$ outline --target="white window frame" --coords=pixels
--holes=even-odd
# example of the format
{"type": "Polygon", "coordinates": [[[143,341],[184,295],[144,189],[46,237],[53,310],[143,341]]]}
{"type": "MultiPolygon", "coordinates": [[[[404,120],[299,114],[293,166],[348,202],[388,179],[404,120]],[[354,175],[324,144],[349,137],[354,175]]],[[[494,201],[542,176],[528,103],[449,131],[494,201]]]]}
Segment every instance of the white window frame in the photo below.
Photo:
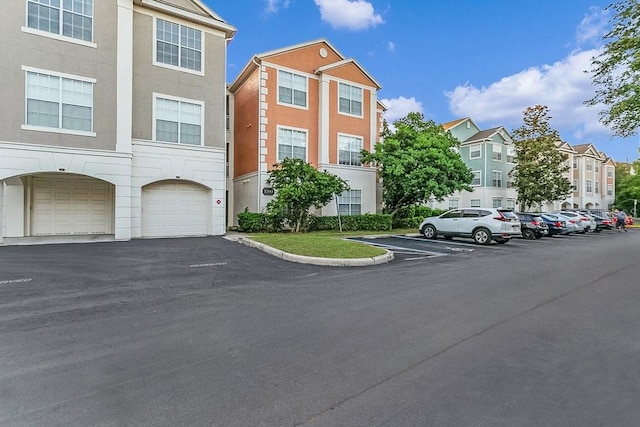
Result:
{"type": "Polygon", "coordinates": [[[586,166],[586,171],[591,172],[593,169],[593,164],[589,161],[587,161],[586,166]]]}
{"type": "MultiPolygon", "coordinates": [[[[67,36],[63,34],[64,17],[63,0],[60,0],[60,6],[49,6],[55,9],[59,9],[60,13],[59,32],[55,33],[30,27],[28,26],[29,14],[29,3],[39,4],[37,1],[26,0],[25,17],[26,21],[24,26],[21,29],[22,32],[29,33],[34,35],[46,37],[66,42],[74,43],[93,48],[97,48],[97,44],[94,42],[95,36],[95,1],[93,0],[92,1],[91,30],[91,40],[87,41],[83,39],[75,38],[71,36],[67,36]]],[[[75,14],[75,12],[70,12],[75,14]]]]}
{"type": "Polygon", "coordinates": [[[578,167],[578,162],[576,157],[574,156],[572,160],[573,165],[573,169],[577,169],[578,167]]]}
{"type": "Polygon", "coordinates": [[[152,119],[152,138],[154,142],[166,144],[177,144],[183,147],[188,146],[196,147],[200,146],[204,146],[205,136],[205,123],[204,119],[205,115],[205,102],[198,100],[172,96],[163,94],[153,92],[152,119]],[[200,105],[200,128],[201,126],[200,144],[192,144],[180,142],[180,125],[183,121],[178,120],[178,142],[166,141],[157,139],[157,99],[164,99],[172,101],[176,101],[180,103],[200,105]]]}
{"type": "Polygon", "coordinates": [[[365,107],[364,98],[364,88],[360,86],[357,86],[347,82],[338,82],[337,110],[339,114],[353,117],[362,118],[364,117],[364,111],[365,107]],[[350,101],[350,110],[351,110],[351,101],[358,101],[351,98],[352,93],[351,92],[354,88],[360,91],[360,97],[361,111],[359,115],[355,114],[350,111],[349,112],[345,112],[341,111],[340,99],[341,99],[340,93],[340,89],[341,85],[348,86],[350,90],[350,96],[351,97],[347,99],[350,101]]]}
{"type": "Polygon", "coordinates": [[[206,33],[201,29],[194,26],[184,25],[177,22],[155,17],[153,21],[153,49],[152,56],[153,60],[152,65],[160,67],[167,68],[172,70],[184,72],[201,76],[205,76],[205,67],[206,61],[205,54],[206,50],[205,43],[206,33]],[[200,49],[200,70],[196,70],[184,67],[180,65],[181,51],[183,47],[179,40],[178,45],[178,66],[157,61],[157,52],[158,54],[157,46],[158,42],[157,31],[157,27],[158,19],[173,24],[178,25],[180,29],[179,33],[179,37],[182,38],[182,26],[192,30],[199,31],[201,36],[200,40],[201,44],[200,49]]]}
{"type": "Polygon", "coordinates": [[[598,164],[595,164],[594,169],[595,174],[599,174],[600,172],[600,168],[598,164]]]}
{"type": "Polygon", "coordinates": [[[498,188],[502,188],[503,176],[503,172],[500,170],[492,170],[492,187],[498,188]],[[495,185],[496,181],[495,176],[495,174],[500,174],[499,185],[495,185]]]}
{"type": "Polygon", "coordinates": [[[502,161],[502,146],[496,143],[492,144],[492,160],[495,161],[502,161]]]}
{"type": "Polygon", "coordinates": [[[511,164],[515,163],[515,152],[513,148],[509,147],[507,147],[506,160],[506,162],[511,164]]]}
{"type": "Polygon", "coordinates": [[[481,200],[479,199],[471,199],[470,202],[470,207],[473,208],[477,208],[481,207],[481,200]]]}
{"type": "Polygon", "coordinates": [[[578,179],[573,179],[572,183],[573,191],[578,191],[578,179]]]}
{"type": "Polygon", "coordinates": [[[347,190],[338,196],[338,210],[341,216],[362,215],[362,190],[358,189],[351,189],[347,190]],[[359,199],[359,203],[353,203],[354,197],[354,193],[357,194],[357,198],[359,199]],[[348,200],[345,202],[343,202],[344,195],[346,192],[348,195],[348,200]],[[347,206],[348,214],[342,211],[344,206],[347,206]],[[353,209],[356,205],[358,208],[358,212],[354,214],[353,209]]]}
{"type": "Polygon", "coordinates": [[[586,193],[592,193],[593,191],[593,182],[591,179],[587,179],[586,182],[586,193]]]}
{"type": "Polygon", "coordinates": [[[503,199],[498,197],[494,197],[493,199],[492,197],[492,207],[495,208],[501,208],[502,206],[502,201],[503,199]]]}
{"type": "Polygon", "coordinates": [[[515,199],[509,198],[507,198],[505,208],[508,209],[515,209],[515,199]]]}
{"type": "Polygon", "coordinates": [[[287,126],[283,126],[277,125],[276,143],[277,147],[276,152],[276,158],[277,162],[281,162],[283,159],[280,158],[280,147],[281,145],[279,141],[280,135],[280,130],[285,130],[295,132],[300,132],[305,134],[305,156],[303,160],[308,163],[309,147],[309,133],[308,129],[299,128],[287,126]]]}
{"type": "Polygon", "coordinates": [[[613,194],[613,185],[611,184],[607,184],[607,196],[612,196],[613,194]]]}
{"type": "Polygon", "coordinates": [[[599,182],[600,181],[596,180],[594,182],[594,194],[598,194],[600,193],[599,188],[599,182]]]}
{"type": "MultiPolygon", "coordinates": [[[[22,130],[27,130],[56,133],[74,135],[96,137],[95,128],[95,89],[96,79],[80,76],[23,66],[22,69],[24,72],[25,91],[24,96],[24,123],[21,127],[22,130]],[[27,77],[28,73],[33,73],[46,75],[57,78],[78,81],[84,83],[88,83],[92,85],[91,120],[91,131],[86,131],[82,130],[62,128],[62,97],[61,93],[58,101],[59,107],[59,127],[50,127],[27,124],[28,118],[28,81],[27,77]]],[[[59,90],[62,92],[62,83],[59,90]]]]}
{"type": "Polygon", "coordinates": [[[471,184],[472,187],[478,187],[482,186],[482,171],[480,170],[474,170],[472,171],[473,177],[471,184]],[[474,182],[476,178],[476,175],[479,181],[479,183],[478,184],[474,184],[474,182]]]}
{"type": "Polygon", "coordinates": [[[289,107],[297,108],[305,110],[308,110],[309,106],[309,77],[298,72],[296,72],[286,69],[277,69],[277,104],[289,107]],[[292,78],[297,76],[305,79],[305,106],[295,104],[294,102],[295,96],[294,91],[297,90],[293,87],[289,88],[288,86],[281,84],[281,73],[287,73],[292,75],[292,78]],[[280,88],[282,87],[288,88],[292,90],[292,102],[290,103],[284,102],[280,100],[280,88]]]}
{"type": "Polygon", "coordinates": [[[362,162],[360,158],[360,152],[363,148],[364,138],[361,136],[342,133],[338,133],[337,143],[338,153],[337,164],[344,166],[349,166],[358,167],[362,166],[362,162]],[[340,144],[347,142],[350,144],[353,142],[359,142],[359,148],[357,152],[350,150],[341,150],[340,144]],[[342,163],[340,157],[340,152],[348,151],[350,154],[350,163],[342,163]],[[353,153],[356,153],[357,163],[353,163],[353,153]],[[341,140],[342,138],[349,139],[348,141],[341,140]]]}
{"type": "Polygon", "coordinates": [[[613,168],[609,166],[607,166],[607,177],[609,178],[613,178],[613,168]]]}
{"type": "Polygon", "coordinates": [[[456,209],[460,208],[459,207],[459,199],[449,199],[449,210],[456,209]]]}
{"type": "Polygon", "coordinates": [[[474,144],[469,147],[469,159],[473,160],[474,159],[478,159],[482,158],[482,146],[479,144],[474,144]],[[478,154],[477,156],[473,156],[473,152],[474,153],[477,148],[478,154]]]}

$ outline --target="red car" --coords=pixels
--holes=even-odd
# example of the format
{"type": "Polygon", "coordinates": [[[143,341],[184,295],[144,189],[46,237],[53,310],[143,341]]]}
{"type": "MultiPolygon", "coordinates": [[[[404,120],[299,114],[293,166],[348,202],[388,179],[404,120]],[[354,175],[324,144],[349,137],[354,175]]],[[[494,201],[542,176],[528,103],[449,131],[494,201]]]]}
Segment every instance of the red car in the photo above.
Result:
{"type": "MultiPolygon", "coordinates": [[[[633,217],[629,215],[627,215],[625,219],[625,225],[633,225],[633,217]]],[[[612,219],[614,226],[617,224],[617,217],[614,216],[612,219]]]]}

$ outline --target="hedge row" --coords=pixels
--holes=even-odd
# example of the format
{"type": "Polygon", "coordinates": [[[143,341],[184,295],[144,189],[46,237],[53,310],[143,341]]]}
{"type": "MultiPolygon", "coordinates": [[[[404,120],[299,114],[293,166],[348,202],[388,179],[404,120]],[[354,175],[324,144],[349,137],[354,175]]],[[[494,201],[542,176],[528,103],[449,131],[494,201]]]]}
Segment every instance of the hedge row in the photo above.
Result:
{"type": "MultiPolygon", "coordinates": [[[[384,231],[392,229],[392,216],[385,214],[363,214],[361,215],[352,215],[340,217],[343,231],[354,231],[358,230],[377,231],[384,231]]],[[[238,214],[238,230],[242,232],[275,232],[283,230],[283,226],[280,218],[273,217],[264,213],[258,213],[246,211],[238,214]]],[[[340,224],[337,216],[320,216],[310,215],[309,219],[305,227],[305,231],[336,230],[340,230],[340,224]]]]}

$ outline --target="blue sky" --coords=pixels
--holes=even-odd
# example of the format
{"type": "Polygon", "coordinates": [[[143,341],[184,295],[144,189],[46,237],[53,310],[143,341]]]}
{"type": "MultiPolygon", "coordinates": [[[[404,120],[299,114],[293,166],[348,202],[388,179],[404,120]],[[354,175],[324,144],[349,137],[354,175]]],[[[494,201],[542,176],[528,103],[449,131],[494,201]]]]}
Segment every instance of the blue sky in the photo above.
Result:
{"type": "Polygon", "coordinates": [[[602,36],[608,27],[610,17],[605,9],[611,0],[547,0],[525,1],[503,0],[257,0],[225,1],[203,0],[210,8],[238,30],[228,49],[228,81],[232,82],[253,55],[325,37],[346,58],[355,58],[383,87],[378,96],[389,109],[385,117],[390,122],[412,111],[420,111],[429,119],[442,123],[468,116],[483,129],[502,126],[511,131],[521,125],[524,108],[538,104],[548,105],[552,117],[551,126],[559,131],[562,139],[572,144],[592,143],[616,161],[634,160],[638,158],[639,137],[615,138],[598,122],[598,109],[584,106],[583,101],[590,98],[594,91],[588,72],[591,58],[602,48],[602,36]]]}

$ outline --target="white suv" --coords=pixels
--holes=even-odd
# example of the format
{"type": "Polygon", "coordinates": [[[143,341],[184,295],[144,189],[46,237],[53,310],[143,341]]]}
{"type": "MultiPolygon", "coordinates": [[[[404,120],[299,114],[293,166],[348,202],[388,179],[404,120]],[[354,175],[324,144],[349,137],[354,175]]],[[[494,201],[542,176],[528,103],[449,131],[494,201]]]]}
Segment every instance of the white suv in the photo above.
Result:
{"type": "Polygon", "coordinates": [[[430,217],[423,220],[419,227],[420,232],[428,239],[435,239],[439,234],[449,239],[453,237],[471,237],[477,244],[490,244],[493,239],[499,244],[505,244],[512,237],[521,235],[521,225],[518,218],[511,209],[495,208],[465,208],[450,210],[437,217],[430,217]]]}

